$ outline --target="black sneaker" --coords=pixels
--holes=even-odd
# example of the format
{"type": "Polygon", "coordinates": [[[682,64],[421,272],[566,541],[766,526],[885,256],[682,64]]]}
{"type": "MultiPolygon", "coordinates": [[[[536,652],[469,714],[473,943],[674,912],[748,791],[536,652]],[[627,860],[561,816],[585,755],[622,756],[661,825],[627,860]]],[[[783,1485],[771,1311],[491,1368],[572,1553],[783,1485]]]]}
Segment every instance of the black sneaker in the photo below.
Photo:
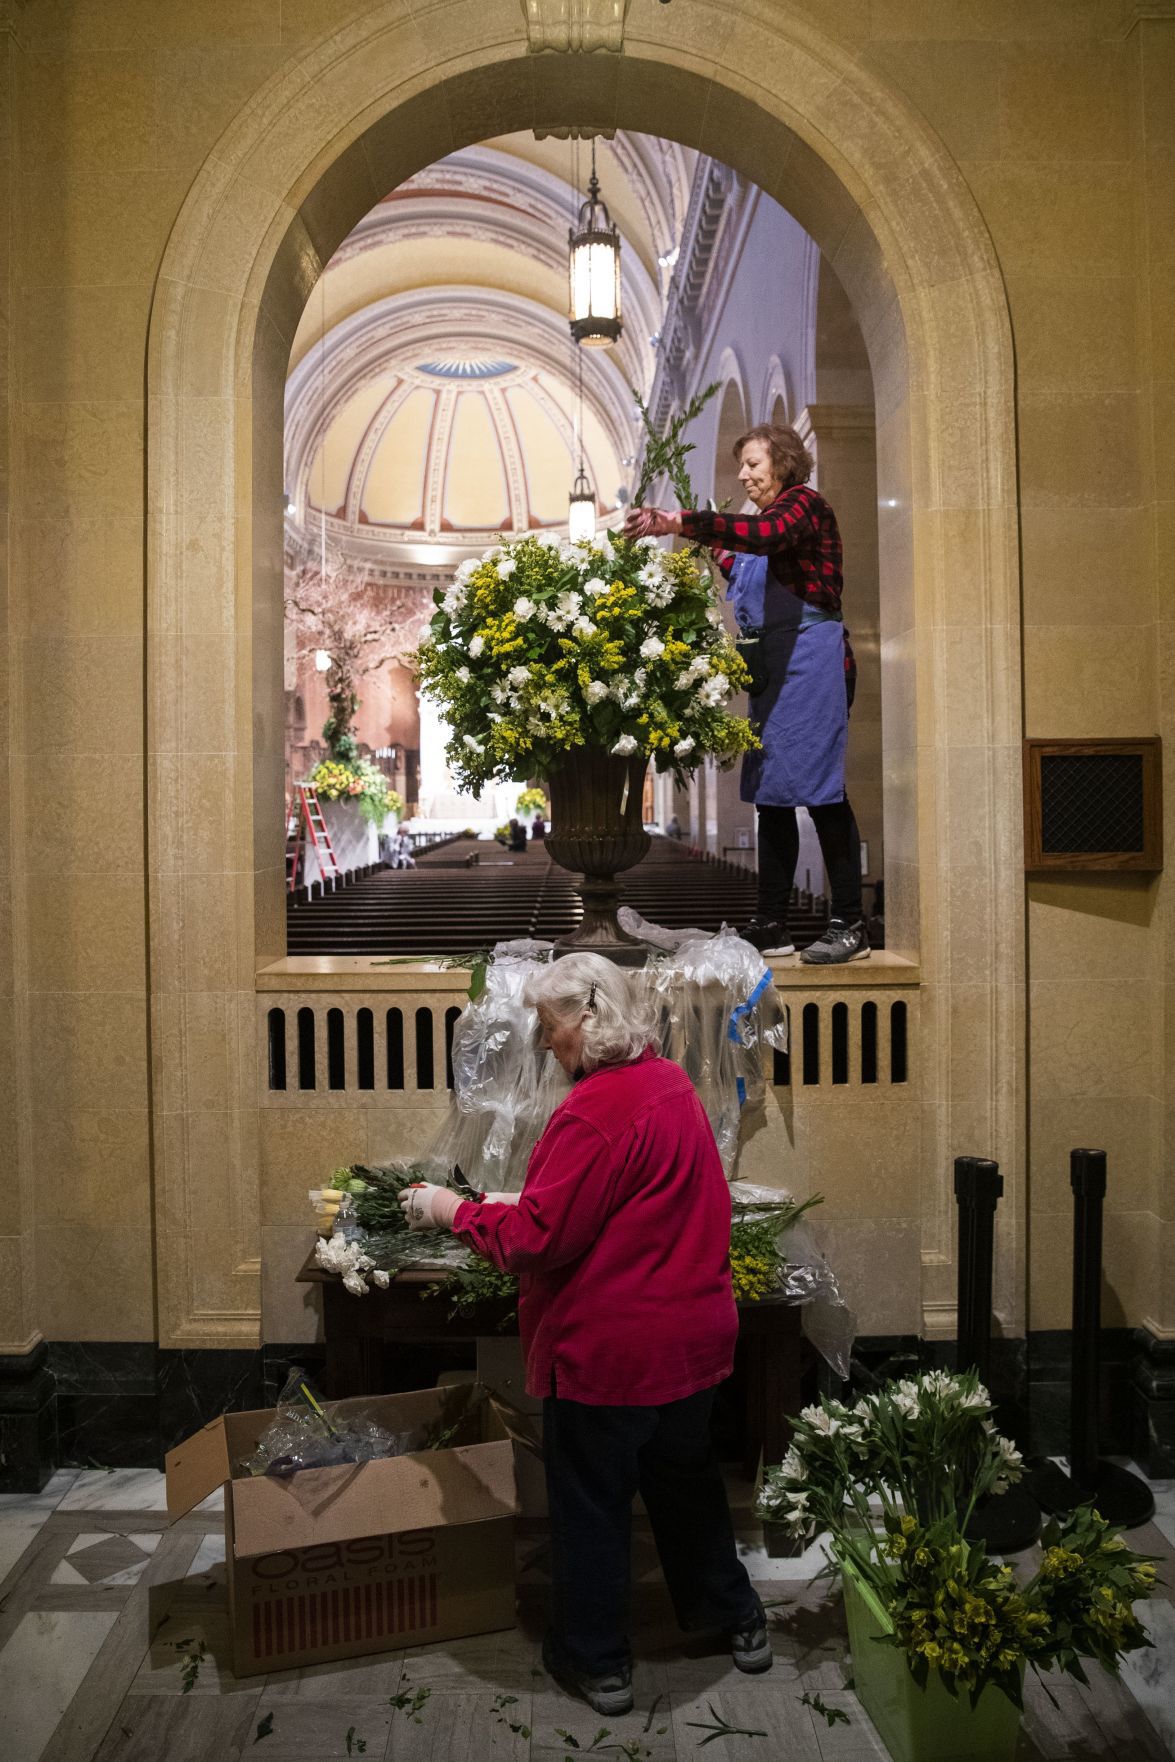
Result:
{"type": "Polygon", "coordinates": [[[634,1703],[631,1669],[628,1665],[606,1676],[594,1677],[584,1674],[557,1655],[552,1636],[546,1635],[542,1648],[542,1661],[547,1673],[565,1689],[581,1697],[599,1714],[614,1717],[631,1711],[634,1703]]]}
{"type": "Polygon", "coordinates": [[[748,1627],[733,1632],[729,1635],[733,1662],[740,1671],[750,1674],[757,1674],[770,1670],[774,1661],[764,1618],[760,1615],[748,1627]]]}
{"type": "Polygon", "coordinates": [[[783,923],[757,913],[740,933],[741,937],[767,957],[793,955],[796,950],[783,923]]]}
{"type": "Polygon", "coordinates": [[[801,954],[801,962],[814,965],[841,964],[870,957],[870,952],[864,921],[858,920],[852,924],[833,918],[822,936],[801,954]]]}

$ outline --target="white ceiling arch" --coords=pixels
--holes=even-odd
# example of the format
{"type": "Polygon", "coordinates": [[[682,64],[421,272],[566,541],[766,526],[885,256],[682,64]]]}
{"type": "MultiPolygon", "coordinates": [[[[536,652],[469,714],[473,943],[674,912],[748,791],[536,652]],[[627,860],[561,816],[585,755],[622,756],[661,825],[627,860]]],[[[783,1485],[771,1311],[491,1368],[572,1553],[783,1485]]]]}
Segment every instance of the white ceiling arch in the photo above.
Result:
{"type": "Polygon", "coordinates": [[[625,334],[616,349],[575,351],[569,339],[566,302],[567,231],[578,210],[588,166],[585,146],[519,134],[461,150],[426,168],[376,204],[339,246],[303,314],[291,357],[286,400],[286,481],[289,539],[302,549],[325,527],[334,545],[394,564],[401,556],[419,564],[432,545],[439,561],[494,541],[504,531],[561,525],[582,448],[601,516],[617,511],[639,446],[632,387],[648,392],[695,156],[674,143],[633,134],[597,143],[600,179],[621,233],[625,334]],[[577,432],[576,379],[583,370],[583,438],[577,432]]]}

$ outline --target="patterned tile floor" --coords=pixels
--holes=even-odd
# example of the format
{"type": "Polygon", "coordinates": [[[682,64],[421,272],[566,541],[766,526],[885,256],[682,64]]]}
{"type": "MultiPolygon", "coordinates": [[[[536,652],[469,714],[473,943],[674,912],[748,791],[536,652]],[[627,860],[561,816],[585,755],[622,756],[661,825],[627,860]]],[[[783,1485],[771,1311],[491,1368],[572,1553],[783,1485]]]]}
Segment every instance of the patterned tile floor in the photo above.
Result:
{"type": "MultiPolygon", "coordinates": [[[[634,1545],[635,1712],[607,1723],[554,1687],[539,1663],[545,1554],[541,1522],[519,1525],[519,1623],[513,1631],[239,1681],[230,1672],[220,1495],[173,1525],[167,1522],[161,1476],[146,1470],[66,1471],[37,1496],[0,1498],[0,1754],[6,1762],[232,1762],[255,1753],[266,1762],[318,1762],[349,1755],[379,1762],[557,1762],[585,1751],[604,1722],[612,1727],[605,1756],[669,1762],[701,1754],[704,1762],[861,1762],[886,1754],[846,1682],[846,1643],[839,1598],[811,1576],[822,1563],[817,1548],[797,1560],[769,1560],[750,1519],[744,1483],[731,1483],[744,1558],[771,1611],[775,1668],[763,1678],[740,1677],[721,1648],[707,1641],[682,1642],[667,1608],[650,1537],[639,1526],[634,1545]],[[751,1735],[704,1742],[712,1709],[751,1735]],[[800,1698],[815,1691],[850,1720],[830,1726],[800,1698]],[[183,1661],[203,1640],[207,1652],[192,1687],[184,1694],[183,1661]],[[416,1718],[390,1702],[404,1690],[429,1690],[416,1718]]],[[[1097,1673],[1088,1691],[1071,1682],[1052,1683],[1055,1703],[1031,1686],[1017,1762],[1164,1762],[1175,1755],[1175,1604],[1158,1599],[1147,1616],[1156,1648],[1129,1661],[1120,1682],[1097,1673]]],[[[1156,1521],[1134,1534],[1135,1545],[1162,1557],[1168,1596],[1175,1595],[1175,1482],[1158,1483],[1156,1521]]]]}

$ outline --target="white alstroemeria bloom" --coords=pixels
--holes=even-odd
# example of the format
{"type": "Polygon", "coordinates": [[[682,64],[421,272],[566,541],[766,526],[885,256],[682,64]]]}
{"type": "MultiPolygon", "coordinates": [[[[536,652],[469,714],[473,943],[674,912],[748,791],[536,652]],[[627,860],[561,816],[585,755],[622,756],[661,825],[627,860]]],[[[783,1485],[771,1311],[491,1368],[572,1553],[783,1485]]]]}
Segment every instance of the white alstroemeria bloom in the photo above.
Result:
{"type": "Polygon", "coordinates": [[[840,1428],[840,1421],[822,1406],[812,1406],[802,1411],[801,1418],[809,1423],[816,1431],[828,1436],[833,1436],[840,1428]]]}
{"type": "Polygon", "coordinates": [[[597,633],[597,625],[585,617],[579,617],[572,627],[574,634],[582,639],[589,638],[597,633]]]}
{"type": "Polygon", "coordinates": [[[664,653],[665,643],[655,635],[649,635],[641,645],[639,653],[645,660],[654,661],[664,653]]]}
{"type": "Polygon", "coordinates": [[[725,674],[718,673],[704,683],[698,693],[700,701],[708,707],[716,708],[721,706],[729,695],[731,688],[725,674]]]}
{"type": "Polygon", "coordinates": [[[469,646],[469,653],[470,657],[476,659],[482,654],[485,645],[483,636],[477,633],[471,640],[469,646]]]}
{"type": "Polygon", "coordinates": [[[978,1387],[975,1391],[970,1391],[963,1395],[960,1401],[960,1407],[964,1410],[971,1410],[985,1408],[990,1404],[986,1391],[978,1387]]]}
{"type": "Polygon", "coordinates": [[[804,1474],[804,1466],[798,1451],[793,1444],[788,1450],[779,1469],[780,1474],[784,1479],[797,1480],[802,1479],[804,1474]]]}
{"type": "Polygon", "coordinates": [[[500,579],[507,580],[515,573],[517,566],[516,560],[512,558],[506,558],[497,564],[497,574],[500,579]]]}
{"type": "Polygon", "coordinates": [[[620,756],[629,756],[637,751],[637,740],[629,734],[623,734],[617,741],[611,750],[613,754],[620,756]]]}
{"type": "Polygon", "coordinates": [[[999,1457],[1002,1465],[1010,1469],[1020,1469],[1023,1460],[1022,1454],[1011,1440],[1001,1435],[998,1440],[999,1457]]]}
{"type": "Polygon", "coordinates": [[[511,668],[507,675],[507,683],[516,690],[526,685],[530,679],[530,669],[526,666],[521,665],[511,668]]]}
{"type": "Polygon", "coordinates": [[[674,750],[676,756],[683,757],[693,750],[695,743],[693,736],[688,736],[674,744],[674,750]]]}
{"type": "Polygon", "coordinates": [[[470,671],[468,667],[463,665],[456,670],[455,676],[461,684],[467,684],[471,677],[470,671]]]}
{"type": "Polygon", "coordinates": [[[352,1294],[359,1296],[367,1295],[368,1287],[363,1276],[357,1272],[350,1271],[344,1274],[342,1281],[345,1289],[352,1294]]]}
{"type": "Polygon", "coordinates": [[[524,621],[534,616],[537,609],[535,602],[525,596],[520,596],[514,603],[512,610],[516,618],[524,621]]]}
{"type": "Polygon", "coordinates": [[[891,1397],[894,1405],[906,1418],[917,1419],[921,1413],[921,1407],[916,1395],[900,1391],[891,1397]]]}
{"type": "Polygon", "coordinates": [[[609,585],[600,576],[593,576],[585,582],[583,590],[586,595],[592,597],[598,597],[609,592],[609,585]]]}
{"type": "Polygon", "coordinates": [[[479,754],[484,751],[483,745],[474,736],[467,734],[462,738],[466,747],[479,754]]]}
{"type": "Polygon", "coordinates": [[[600,702],[607,698],[609,690],[607,684],[599,680],[592,680],[587,687],[584,694],[588,703],[593,704],[600,702]]]}

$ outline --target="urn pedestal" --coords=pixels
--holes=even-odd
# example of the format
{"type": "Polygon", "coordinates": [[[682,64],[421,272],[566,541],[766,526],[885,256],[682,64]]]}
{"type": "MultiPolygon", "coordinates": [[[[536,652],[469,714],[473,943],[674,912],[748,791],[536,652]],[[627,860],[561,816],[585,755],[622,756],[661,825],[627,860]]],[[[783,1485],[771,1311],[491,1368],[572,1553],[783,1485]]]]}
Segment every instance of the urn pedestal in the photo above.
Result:
{"type": "Polygon", "coordinates": [[[551,825],[545,845],[554,862],[583,878],[577,884],[583,903],[583,919],[574,932],[556,942],[555,955],[593,951],[626,965],[643,965],[649,949],[620,928],[616,915],[623,889],[616,877],[636,864],[648,851],[651,841],[642,824],[643,783],[648,761],[642,755],[625,758],[585,748],[550,774],[551,825]]]}

